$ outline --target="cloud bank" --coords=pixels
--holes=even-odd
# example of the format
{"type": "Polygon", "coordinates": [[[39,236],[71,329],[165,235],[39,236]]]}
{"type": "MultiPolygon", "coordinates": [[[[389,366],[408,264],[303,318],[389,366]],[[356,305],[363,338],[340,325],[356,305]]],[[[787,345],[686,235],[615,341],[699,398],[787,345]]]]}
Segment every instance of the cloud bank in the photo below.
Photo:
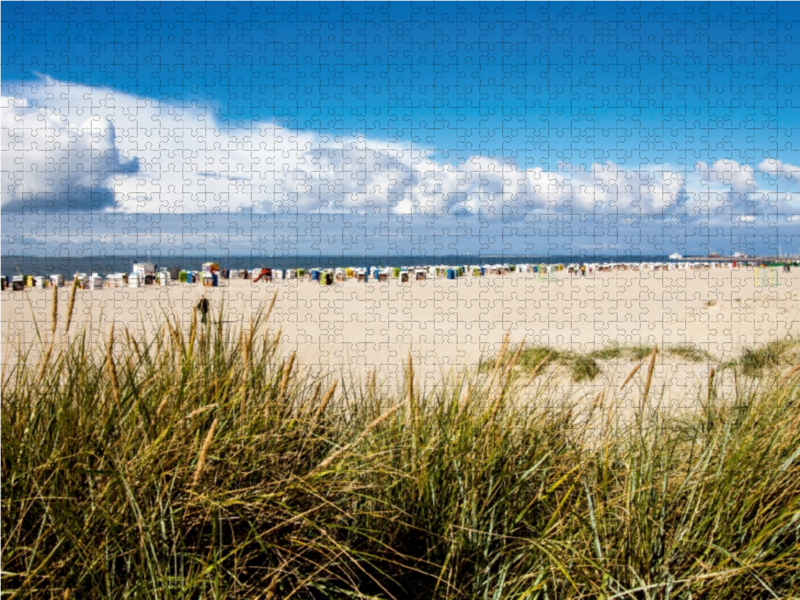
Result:
{"type": "Polygon", "coordinates": [[[276,123],[250,123],[232,127],[216,119],[218,107],[199,104],[180,106],[103,88],[69,84],[41,76],[39,85],[10,86],[2,96],[2,210],[6,213],[70,213],[105,212],[167,214],[194,213],[289,213],[446,216],[511,220],[534,214],[613,214],[642,215],[678,213],[727,215],[773,213],[794,214],[800,168],[769,157],[754,167],[726,158],[681,169],[668,165],[631,168],[607,162],[584,165],[559,164],[555,170],[521,167],[509,159],[473,156],[456,163],[434,160],[432,151],[363,137],[293,130],[276,123]]]}

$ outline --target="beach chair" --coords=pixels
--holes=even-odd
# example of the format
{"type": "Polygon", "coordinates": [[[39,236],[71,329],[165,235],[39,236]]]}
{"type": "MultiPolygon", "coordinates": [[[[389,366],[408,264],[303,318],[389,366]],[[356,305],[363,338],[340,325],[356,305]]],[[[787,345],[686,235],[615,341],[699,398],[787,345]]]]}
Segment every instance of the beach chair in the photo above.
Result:
{"type": "Polygon", "coordinates": [[[253,279],[253,283],[256,283],[260,281],[267,281],[267,282],[272,280],[272,269],[261,268],[257,276],[253,279]]]}

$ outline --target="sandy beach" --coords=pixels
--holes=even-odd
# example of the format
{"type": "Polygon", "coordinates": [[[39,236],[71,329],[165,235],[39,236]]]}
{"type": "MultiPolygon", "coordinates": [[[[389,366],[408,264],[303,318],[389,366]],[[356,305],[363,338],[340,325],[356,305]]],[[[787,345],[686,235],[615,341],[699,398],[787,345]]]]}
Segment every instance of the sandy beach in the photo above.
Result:
{"type": "MultiPolygon", "coordinates": [[[[442,372],[474,367],[481,357],[495,355],[507,331],[512,343],[522,342],[585,353],[613,343],[667,347],[690,343],[710,353],[714,359],[693,365],[665,354],[659,357],[656,383],[665,386],[668,399],[686,399],[707,376],[709,369],[748,346],[760,345],[798,332],[800,286],[795,273],[780,273],[779,287],[756,286],[752,268],[702,270],[597,272],[583,277],[558,272],[556,281],[543,282],[533,273],[449,280],[441,278],[410,282],[358,283],[352,280],[325,287],[305,279],[253,284],[251,280],[230,280],[215,288],[174,282],[167,287],[117,288],[78,291],[70,336],[87,330],[94,343],[104,343],[110,326],[152,332],[161,326],[165,312],[176,315],[188,328],[196,302],[205,291],[215,312],[224,301],[230,326],[245,322],[279,292],[268,326],[281,332],[283,353],[297,352],[299,364],[307,368],[332,369],[347,377],[360,378],[377,368],[379,381],[391,388],[403,379],[403,365],[411,352],[418,384],[430,386],[440,381],[442,372]]],[[[27,288],[24,292],[3,292],[2,317],[5,363],[18,345],[25,347],[36,339],[34,320],[43,333],[49,330],[52,291],[27,288]]],[[[590,389],[615,384],[629,372],[632,362],[620,359],[603,365],[603,373],[594,382],[579,384],[590,389]]],[[[59,328],[63,330],[69,287],[59,289],[59,328]]]]}

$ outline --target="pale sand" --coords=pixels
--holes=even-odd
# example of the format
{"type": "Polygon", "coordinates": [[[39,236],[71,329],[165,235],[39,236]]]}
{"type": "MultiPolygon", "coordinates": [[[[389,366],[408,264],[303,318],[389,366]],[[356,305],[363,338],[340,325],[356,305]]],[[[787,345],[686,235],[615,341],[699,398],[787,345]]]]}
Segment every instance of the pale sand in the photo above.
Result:
{"type": "MultiPolygon", "coordinates": [[[[215,309],[224,298],[231,323],[248,321],[252,313],[279,293],[269,326],[282,331],[282,352],[297,351],[299,363],[308,367],[328,367],[359,379],[377,366],[379,380],[390,388],[403,382],[403,364],[411,350],[418,384],[431,387],[445,370],[473,367],[481,357],[495,354],[507,330],[512,343],[521,341],[577,351],[589,351],[612,342],[663,346],[692,343],[710,352],[717,359],[710,364],[687,365],[668,355],[659,358],[655,385],[665,385],[671,401],[689,395],[705,381],[711,367],[736,355],[743,347],[757,345],[797,333],[800,314],[798,272],[781,274],[779,287],[755,286],[752,268],[702,270],[593,273],[584,278],[558,273],[559,281],[540,282],[534,273],[452,280],[432,279],[422,282],[357,283],[354,279],[327,287],[304,280],[254,284],[248,280],[232,280],[215,289],[175,282],[168,287],[79,290],[71,334],[91,329],[94,341],[105,340],[110,323],[151,331],[161,325],[163,311],[174,313],[188,326],[195,301],[206,291],[215,309]]],[[[8,362],[11,348],[35,340],[33,314],[42,333],[49,330],[51,290],[2,293],[3,361],[8,362]]],[[[589,393],[604,385],[618,386],[633,364],[625,360],[604,365],[604,374],[593,383],[581,385],[589,393]]],[[[68,288],[60,289],[60,327],[64,328],[68,288]]],[[[560,386],[571,385],[561,377],[560,386]]]]}

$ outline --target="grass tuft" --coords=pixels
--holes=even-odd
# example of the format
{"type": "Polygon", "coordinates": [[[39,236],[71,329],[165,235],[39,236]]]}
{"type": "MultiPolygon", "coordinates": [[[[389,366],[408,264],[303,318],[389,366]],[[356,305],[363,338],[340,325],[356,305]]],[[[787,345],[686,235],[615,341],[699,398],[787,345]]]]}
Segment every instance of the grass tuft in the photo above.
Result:
{"type": "Polygon", "coordinates": [[[619,359],[625,357],[625,348],[615,342],[604,347],[588,353],[588,356],[597,360],[601,360],[606,361],[619,359]]]}
{"type": "MultiPolygon", "coordinates": [[[[649,357],[652,351],[652,346],[640,345],[633,345],[623,346],[613,342],[612,344],[588,353],[589,356],[597,360],[608,361],[612,360],[625,359],[637,362],[649,357]]],[[[662,349],[663,353],[672,356],[678,357],[688,362],[698,363],[713,360],[713,355],[693,344],[679,344],[662,349]]]]}
{"type": "MultiPolygon", "coordinates": [[[[533,377],[541,373],[544,368],[553,363],[567,367],[574,382],[593,381],[601,372],[601,368],[593,355],[582,355],[570,352],[559,351],[545,346],[532,345],[518,347],[514,355],[514,367],[533,377]]],[[[510,359],[512,355],[500,353],[494,361],[485,362],[480,365],[480,371],[487,371],[495,368],[502,357],[506,360],[510,359]]]]}
{"type": "Polygon", "coordinates": [[[670,355],[679,357],[688,362],[699,363],[713,361],[714,357],[710,353],[695,345],[691,344],[679,344],[664,349],[665,353],[670,355]]]}
{"type": "Polygon", "coordinates": [[[765,370],[788,364],[797,358],[795,351],[798,345],[798,340],[792,339],[786,340],[778,340],[770,342],[758,348],[748,348],[744,349],[738,361],[744,374],[748,376],[758,376],[765,370]]]}
{"type": "Polygon", "coordinates": [[[545,346],[526,346],[520,352],[517,364],[524,368],[534,369],[539,366],[544,367],[552,363],[562,363],[566,357],[565,353],[557,351],[545,346]]]}
{"type": "Polygon", "coordinates": [[[589,356],[585,355],[578,355],[570,363],[572,378],[574,382],[591,381],[595,379],[600,374],[601,369],[596,360],[589,356]]]}

